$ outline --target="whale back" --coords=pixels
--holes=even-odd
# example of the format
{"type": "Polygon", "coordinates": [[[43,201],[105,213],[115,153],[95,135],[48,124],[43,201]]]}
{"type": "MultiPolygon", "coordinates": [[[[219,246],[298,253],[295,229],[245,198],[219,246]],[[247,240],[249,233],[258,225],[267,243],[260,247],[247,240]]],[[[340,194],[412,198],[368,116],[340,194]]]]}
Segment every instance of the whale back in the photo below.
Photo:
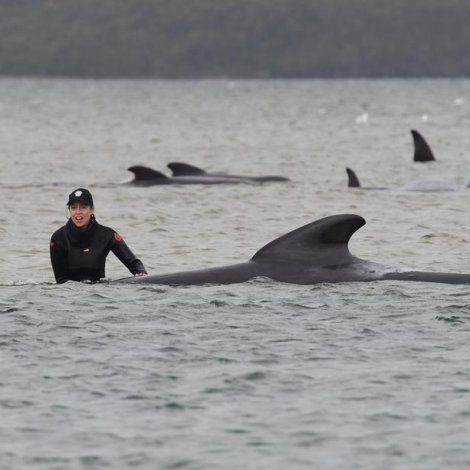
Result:
{"type": "Polygon", "coordinates": [[[256,182],[279,182],[290,181],[290,179],[286,177],[277,175],[251,176],[246,175],[230,174],[226,172],[208,172],[196,166],[181,162],[171,162],[166,166],[172,171],[173,177],[192,176],[198,176],[200,177],[205,176],[220,177],[228,179],[231,178],[245,180],[250,180],[256,182]]]}
{"type": "Polygon", "coordinates": [[[146,183],[151,181],[155,182],[159,181],[163,183],[168,182],[168,177],[162,173],[149,167],[138,165],[134,166],[128,167],[128,171],[134,173],[134,178],[133,183],[146,183]]]}
{"type": "Polygon", "coordinates": [[[208,175],[206,171],[196,166],[181,162],[171,162],[166,165],[172,172],[173,176],[203,176],[208,175]]]}

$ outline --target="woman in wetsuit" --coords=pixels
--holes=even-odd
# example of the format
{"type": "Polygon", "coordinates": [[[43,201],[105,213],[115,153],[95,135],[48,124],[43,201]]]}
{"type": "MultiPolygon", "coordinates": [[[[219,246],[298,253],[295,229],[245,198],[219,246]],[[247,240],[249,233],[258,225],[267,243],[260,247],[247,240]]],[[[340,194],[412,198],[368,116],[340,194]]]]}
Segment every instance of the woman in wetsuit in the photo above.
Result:
{"type": "Polygon", "coordinates": [[[105,262],[108,254],[111,250],[133,275],[143,275],[147,274],[143,263],[133,254],[120,235],[111,228],[98,224],[94,215],[94,208],[92,195],[87,189],[79,188],[71,193],[67,204],[70,216],[67,224],[57,230],[52,236],[50,242],[50,255],[55,278],[57,283],[64,283],[70,280],[79,281],[97,281],[105,277],[105,262]]]}

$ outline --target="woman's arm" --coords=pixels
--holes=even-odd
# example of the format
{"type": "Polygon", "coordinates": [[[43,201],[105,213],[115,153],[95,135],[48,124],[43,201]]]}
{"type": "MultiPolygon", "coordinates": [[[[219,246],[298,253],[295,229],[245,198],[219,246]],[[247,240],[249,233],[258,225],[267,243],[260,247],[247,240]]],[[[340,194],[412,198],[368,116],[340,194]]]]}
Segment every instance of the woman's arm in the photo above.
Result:
{"type": "Polygon", "coordinates": [[[53,270],[56,281],[59,284],[67,282],[69,280],[67,262],[65,248],[62,242],[57,238],[55,233],[50,240],[50,257],[53,270]]]}
{"type": "Polygon", "coordinates": [[[143,264],[133,253],[127,245],[119,234],[116,231],[114,234],[114,240],[111,246],[111,250],[117,257],[129,270],[133,275],[146,275],[147,273],[145,268],[143,264]]]}

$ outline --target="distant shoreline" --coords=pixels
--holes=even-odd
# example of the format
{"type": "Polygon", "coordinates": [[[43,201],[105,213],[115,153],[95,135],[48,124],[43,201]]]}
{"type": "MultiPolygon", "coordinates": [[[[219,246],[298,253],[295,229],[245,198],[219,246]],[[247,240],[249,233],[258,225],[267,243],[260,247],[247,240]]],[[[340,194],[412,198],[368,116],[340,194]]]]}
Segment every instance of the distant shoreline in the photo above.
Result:
{"type": "Polygon", "coordinates": [[[394,0],[228,0],[201,0],[189,3],[183,0],[99,0],[69,0],[58,2],[47,0],[0,1],[0,76],[150,79],[262,79],[461,78],[470,77],[470,56],[467,51],[470,40],[470,3],[466,0],[394,0]]]}

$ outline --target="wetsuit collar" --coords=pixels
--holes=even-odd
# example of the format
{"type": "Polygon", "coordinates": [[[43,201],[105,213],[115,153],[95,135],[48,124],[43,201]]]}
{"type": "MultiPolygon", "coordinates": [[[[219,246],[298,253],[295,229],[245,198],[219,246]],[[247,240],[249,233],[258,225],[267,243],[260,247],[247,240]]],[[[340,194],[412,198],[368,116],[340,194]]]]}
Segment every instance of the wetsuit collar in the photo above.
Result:
{"type": "Polygon", "coordinates": [[[95,231],[98,225],[94,216],[92,214],[89,224],[85,230],[79,230],[72,221],[73,220],[69,219],[66,225],[66,232],[69,239],[72,243],[81,245],[88,243],[95,231]]]}

